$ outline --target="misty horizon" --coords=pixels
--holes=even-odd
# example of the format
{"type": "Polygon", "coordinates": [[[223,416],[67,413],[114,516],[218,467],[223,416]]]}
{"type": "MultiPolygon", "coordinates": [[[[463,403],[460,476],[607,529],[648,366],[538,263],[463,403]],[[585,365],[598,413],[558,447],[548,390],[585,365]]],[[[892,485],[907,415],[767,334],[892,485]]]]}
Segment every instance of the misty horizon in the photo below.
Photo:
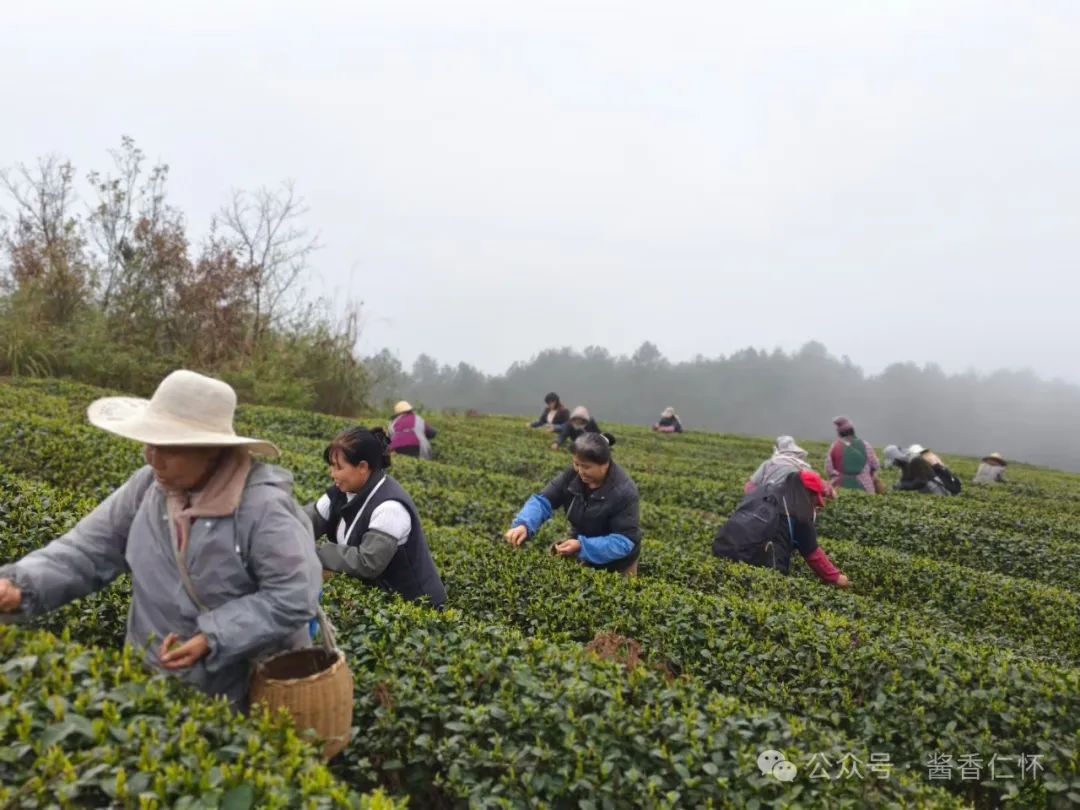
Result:
{"type": "Polygon", "coordinates": [[[1016,375],[1029,375],[1043,382],[1080,388],[1080,379],[1040,374],[1032,365],[979,368],[971,365],[964,367],[948,367],[932,359],[921,362],[905,358],[887,359],[876,365],[867,366],[844,352],[835,350],[827,341],[811,336],[792,345],[745,345],[712,354],[702,353],[694,356],[674,357],[667,354],[660,342],[646,337],[630,351],[617,352],[604,345],[578,346],[567,344],[544,346],[521,358],[501,367],[486,367],[468,358],[445,358],[432,351],[423,351],[410,358],[403,358],[390,346],[371,347],[362,334],[358,345],[361,352],[370,356],[381,351],[388,351],[408,370],[422,357],[430,358],[440,367],[456,367],[460,364],[465,364],[490,377],[505,376],[513,367],[533,363],[541,356],[551,352],[570,351],[581,353],[589,349],[601,349],[615,358],[628,359],[644,344],[656,346],[665,361],[674,365],[689,364],[702,359],[709,361],[723,360],[748,351],[770,354],[776,353],[795,354],[809,344],[821,345],[829,355],[841,361],[849,362],[868,377],[878,377],[894,366],[914,366],[920,369],[937,369],[949,376],[975,376],[981,379],[1001,374],[1016,375]]]}
{"type": "Polygon", "coordinates": [[[833,435],[832,419],[842,414],[852,418],[861,436],[879,449],[888,444],[907,446],[917,443],[946,452],[975,456],[1001,451],[1008,458],[1068,470],[1080,470],[1080,436],[1070,429],[1080,408],[1080,386],[1041,379],[1029,371],[997,371],[986,375],[946,373],[939,367],[897,362],[876,375],[868,374],[847,359],[830,354],[823,344],[810,341],[794,352],[744,350],[720,357],[670,363],[654,344],[644,343],[631,355],[614,355],[595,347],[582,352],[566,348],[546,351],[497,375],[487,375],[467,364],[440,364],[422,355],[407,372],[390,351],[366,358],[373,384],[371,403],[384,404],[403,398],[422,408],[536,416],[547,391],[555,391],[569,408],[583,403],[600,423],[653,424],[665,407],[674,406],[686,428],[764,437],[790,435],[805,439],[829,440],[833,435]]]}

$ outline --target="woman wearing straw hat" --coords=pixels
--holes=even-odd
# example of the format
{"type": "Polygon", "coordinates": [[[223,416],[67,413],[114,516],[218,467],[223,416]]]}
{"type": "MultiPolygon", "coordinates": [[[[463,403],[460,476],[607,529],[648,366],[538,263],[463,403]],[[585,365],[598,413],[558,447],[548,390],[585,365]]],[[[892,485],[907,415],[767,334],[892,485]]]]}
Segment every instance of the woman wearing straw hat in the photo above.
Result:
{"type": "Polygon", "coordinates": [[[402,400],[395,405],[393,418],[389,426],[389,433],[391,438],[389,452],[424,459],[432,459],[431,441],[436,437],[437,431],[415,412],[410,403],[402,400]]]}
{"type": "Polygon", "coordinates": [[[132,595],[125,641],[141,651],[148,666],[167,671],[208,694],[227,696],[238,708],[246,708],[251,660],[274,651],[310,645],[307,623],[315,614],[322,573],[311,539],[311,525],[292,497],[292,476],[284,469],[252,460],[252,453],[277,455],[277,448],[267,442],[234,434],[235,391],[226,383],[182,369],[165,377],[150,400],[115,397],[96,400],[88,409],[88,420],[97,427],[144,444],[147,463],[64,536],[0,569],[0,610],[5,621],[19,621],[44,613],[105,587],[123,573],[131,573],[132,595]]]}
{"type": "Polygon", "coordinates": [[[983,458],[974,479],[974,483],[979,484],[1006,483],[1005,470],[1007,463],[1003,456],[999,452],[994,452],[983,458]]]}
{"type": "Polygon", "coordinates": [[[667,433],[683,433],[683,426],[681,421],[674,408],[669,406],[661,414],[660,420],[651,427],[654,432],[667,433]]]}

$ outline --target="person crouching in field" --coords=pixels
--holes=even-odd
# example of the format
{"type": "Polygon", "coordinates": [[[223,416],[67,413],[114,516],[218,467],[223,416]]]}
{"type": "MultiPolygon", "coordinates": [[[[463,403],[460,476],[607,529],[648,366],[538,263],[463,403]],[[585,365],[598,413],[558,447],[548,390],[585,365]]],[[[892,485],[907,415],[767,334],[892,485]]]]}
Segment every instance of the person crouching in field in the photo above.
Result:
{"type": "Polygon", "coordinates": [[[389,426],[390,443],[389,452],[429,460],[433,457],[431,442],[437,435],[437,431],[415,412],[411,404],[403,400],[395,405],[393,418],[389,426]]]}
{"type": "Polygon", "coordinates": [[[434,608],[442,608],[448,597],[428,547],[416,507],[408,493],[386,472],[392,463],[384,430],[357,427],[342,432],[328,445],[323,454],[334,483],[307,511],[312,520],[315,539],[326,537],[331,541],[317,545],[316,553],[325,572],[344,573],[411,601],[426,599],[434,608]]]}
{"type": "Polygon", "coordinates": [[[975,476],[974,483],[980,484],[1006,483],[1005,470],[1007,463],[1000,453],[994,452],[982,459],[975,476]]]}
{"type": "Polygon", "coordinates": [[[548,431],[558,431],[570,418],[570,411],[561,402],[557,393],[551,392],[545,396],[545,408],[538,419],[528,425],[532,428],[542,428],[548,431]]]}
{"type": "Polygon", "coordinates": [[[883,454],[886,468],[895,468],[899,469],[902,475],[906,472],[909,459],[907,451],[901,449],[898,445],[890,444],[884,448],[883,454]]]}
{"type": "Polygon", "coordinates": [[[225,695],[237,708],[246,709],[252,660],[272,652],[310,645],[307,623],[316,613],[321,571],[310,536],[311,525],[292,497],[293,478],[285,469],[252,460],[251,452],[276,455],[278,449],[268,442],[237,436],[232,427],[237,395],[227,383],[182,369],[165,377],[149,401],[115,396],[95,401],[88,409],[89,422],[102,429],[145,444],[146,464],[64,536],[0,569],[0,612],[17,621],[42,614],[110,585],[119,575],[130,572],[132,591],[126,638],[151,668],[164,670],[209,695],[225,695]]]}
{"type": "Polygon", "coordinates": [[[744,486],[744,493],[749,494],[760,488],[780,484],[791,472],[812,471],[812,467],[807,461],[808,453],[796,443],[792,436],[783,435],[777,437],[773,455],[760,465],[744,486]]]}
{"type": "Polygon", "coordinates": [[[573,466],[550,482],[541,494],[530,497],[504,536],[516,548],[535,535],[556,509],[564,508],[574,536],[553,545],[554,554],[575,558],[589,567],[632,575],[636,574],[642,538],[639,515],[640,505],[636,484],[624,470],[612,460],[613,436],[597,433],[584,433],[572,444],[573,466]]]}
{"type": "Polygon", "coordinates": [[[552,444],[552,449],[559,449],[568,441],[572,442],[585,433],[601,434],[601,430],[597,422],[593,419],[585,406],[577,406],[571,413],[569,419],[558,432],[558,440],[552,444]]]}
{"type": "Polygon", "coordinates": [[[718,532],[712,544],[713,555],[761,567],[773,568],[785,574],[789,573],[792,550],[798,550],[820,581],[846,589],[850,584],[848,578],[838,570],[818,543],[816,528],[816,513],[826,502],[825,497],[832,494],[831,487],[816,472],[791,470],[781,479],[757,489],[743,499],[736,511],[718,532]]]}
{"type": "Polygon", "coordinates": [[[653,432],[668,433],[683,433],[683,426],[679,417],[676,413],[673,407],[667,407],[662,413],[659,421],[652,426],[653,432]]]}
{"type": "Polygon", "coordinates": [[[958,495],[962,489],[962,482],[941,460],[933,451],[915,443],[907,451],[907,463],[901,478],[895,488],[899,491],[912,491],[930,495],[947,496],[958,495]]]}

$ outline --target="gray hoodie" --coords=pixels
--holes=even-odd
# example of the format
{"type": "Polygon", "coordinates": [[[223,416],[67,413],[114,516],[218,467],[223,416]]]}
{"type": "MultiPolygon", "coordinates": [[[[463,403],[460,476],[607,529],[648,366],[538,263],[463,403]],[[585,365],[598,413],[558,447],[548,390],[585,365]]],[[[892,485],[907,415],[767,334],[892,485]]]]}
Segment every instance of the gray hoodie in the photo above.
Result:
{"type": "Polygon", "coordinates": [[[155,482],[151,467],[143,467],[61,538],[0,569],[0,577],[10,578],[24,592],[20,611],[0,619],[14,622],[44,613],[105,587],[123,573],[131,572],[132,597],[127,626],[127,643],[144,651],[143,659],[150,668],[161,669],[157,654],[162,640],[173,631],[184,641],[202,631],[209,638],[210,652],[192,667],[173,672],[190,685],[211,695],[225,695],[238,707],[246,708],[251,660],[273,652],[310,644],[306,622],[316,613],[322,571],[315,552],[310,522],[291,496],[293,479],[288,470],[256,462],[251,469],[237,511],[230,517],[194,520],[185,554],[187,567],[196,592],[208,610],[202,613],[183,586],[173,548],[164,491],[155,482]]]}

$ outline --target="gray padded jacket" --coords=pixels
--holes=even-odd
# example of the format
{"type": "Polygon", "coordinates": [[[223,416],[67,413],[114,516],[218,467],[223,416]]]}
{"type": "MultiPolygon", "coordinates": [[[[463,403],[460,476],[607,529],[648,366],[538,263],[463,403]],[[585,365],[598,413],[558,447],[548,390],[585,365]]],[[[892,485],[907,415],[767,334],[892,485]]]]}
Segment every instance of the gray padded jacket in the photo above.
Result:
{"type": "Polygon", "coordinates": [[[12,579],[24,593],[19,612],[0,617],[5,622],[20,621],[52,610],[102,588],[124,573],[131,572],[133,594],[127,624],[127,643],[143,651],[143,659],[150,668],[161,669],[157,654],[162,640],[172,631],[185,640],[200,632],[207,634],[211,652],[190,668],[173,672],[190,685],[211,695],[225,695],[239,708],[246,708],[251,661],[266,654],[310,644],[307,623],[316,613],[322,571],[314,550],[311,523],[292,497],[292,474],[277,466],[253,463],[237,512],[224,518],[194,520],[184,558],[194,587],[206,610],[202,612],[182,584],[169,530],[165,493],[155,482],[151,467],[143,467],[65,535],[12,564],[0,567],[0,577],[12,579]]]}

